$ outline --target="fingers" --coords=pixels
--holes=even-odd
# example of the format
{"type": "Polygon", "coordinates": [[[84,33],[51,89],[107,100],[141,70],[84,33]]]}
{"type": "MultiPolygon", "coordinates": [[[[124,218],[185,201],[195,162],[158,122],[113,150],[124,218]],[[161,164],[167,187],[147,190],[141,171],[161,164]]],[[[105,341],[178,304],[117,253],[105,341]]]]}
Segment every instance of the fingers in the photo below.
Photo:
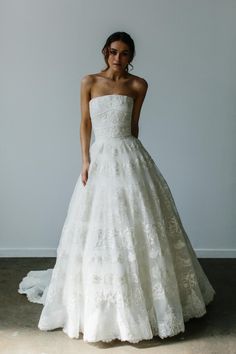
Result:
{"type": "Polygon", "coordinates": [[[82,173],[81,176],[82,182],[84,186],[86,185],[88,178],[88,171],[86,171],[82,173]]]}

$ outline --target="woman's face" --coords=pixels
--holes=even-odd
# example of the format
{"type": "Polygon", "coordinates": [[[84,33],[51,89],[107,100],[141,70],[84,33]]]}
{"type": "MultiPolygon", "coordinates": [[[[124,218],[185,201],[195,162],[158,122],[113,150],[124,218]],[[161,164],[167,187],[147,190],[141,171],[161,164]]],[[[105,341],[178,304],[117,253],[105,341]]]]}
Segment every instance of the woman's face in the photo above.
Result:
{"type": "Polygon", "coordinates": [[[108,64],[111,69],[115,71],[123,71],[129,62],[130,57],[130,53],[129,46],[125,43],[119,40],[111,43],[109,49],[108,47],[109,53],[108,60],[108,64]]]}

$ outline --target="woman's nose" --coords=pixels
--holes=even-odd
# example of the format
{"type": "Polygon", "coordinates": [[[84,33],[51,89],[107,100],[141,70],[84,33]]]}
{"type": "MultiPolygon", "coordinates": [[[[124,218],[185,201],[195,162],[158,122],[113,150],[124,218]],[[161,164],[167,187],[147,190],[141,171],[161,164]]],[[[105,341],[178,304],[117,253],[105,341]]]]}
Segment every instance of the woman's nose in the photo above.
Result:
{"type": "Polygon", "coordinates": [[[119,60],[120,54],[121,53],[117,53],[116,56],[116,60],[119,60]]]}

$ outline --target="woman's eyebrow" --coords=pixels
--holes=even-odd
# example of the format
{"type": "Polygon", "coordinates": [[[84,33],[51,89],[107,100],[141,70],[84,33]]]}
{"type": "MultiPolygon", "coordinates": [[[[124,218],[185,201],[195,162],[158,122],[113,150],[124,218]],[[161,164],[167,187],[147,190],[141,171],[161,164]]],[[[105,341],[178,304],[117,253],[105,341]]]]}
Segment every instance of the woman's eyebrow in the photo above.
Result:
{"type": "MultiPolygon", "coordinates": [[[[116,51],[118,50],[116,49],[111,47],[110,49],[116,51]]],[[[128,52],[128,50],[123,50],[123,52],[128,52]]]]}

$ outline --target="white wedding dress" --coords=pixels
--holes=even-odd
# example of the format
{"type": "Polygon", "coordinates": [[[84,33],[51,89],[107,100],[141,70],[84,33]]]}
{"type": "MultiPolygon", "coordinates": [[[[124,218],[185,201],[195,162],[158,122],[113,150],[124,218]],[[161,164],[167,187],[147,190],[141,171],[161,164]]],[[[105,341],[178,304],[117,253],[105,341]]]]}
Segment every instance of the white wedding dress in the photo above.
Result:
{"type": "Polygon", "coordinates": [[[89,342],[103,341],[108,342],[114,339],[136,343],[142,340],[150,339],[156,335],[162,338],[175,335],[185,330],[184,322],[191,318],[203,316],[206,312],[206,305],[213,300],[215,292],[197,258],[182,224],[170,190],[160,171],[139,139],[131,135],[131,117],[133,105],[133,98],[126,95],[113,94],[91,98],[89,105],[95,140],[90,147],[90,159],[89,174],[86,187],[82,183],[80,174],[72,195],[57,251],[56,263],[53,269],[30,271],[20,282],[18,292],[27,295],[29,301],[44,304],[37,327],[41,330],[51,330],[59,327],[71,338],[79,338],[83,332],[83,340],[89,342]]]}

